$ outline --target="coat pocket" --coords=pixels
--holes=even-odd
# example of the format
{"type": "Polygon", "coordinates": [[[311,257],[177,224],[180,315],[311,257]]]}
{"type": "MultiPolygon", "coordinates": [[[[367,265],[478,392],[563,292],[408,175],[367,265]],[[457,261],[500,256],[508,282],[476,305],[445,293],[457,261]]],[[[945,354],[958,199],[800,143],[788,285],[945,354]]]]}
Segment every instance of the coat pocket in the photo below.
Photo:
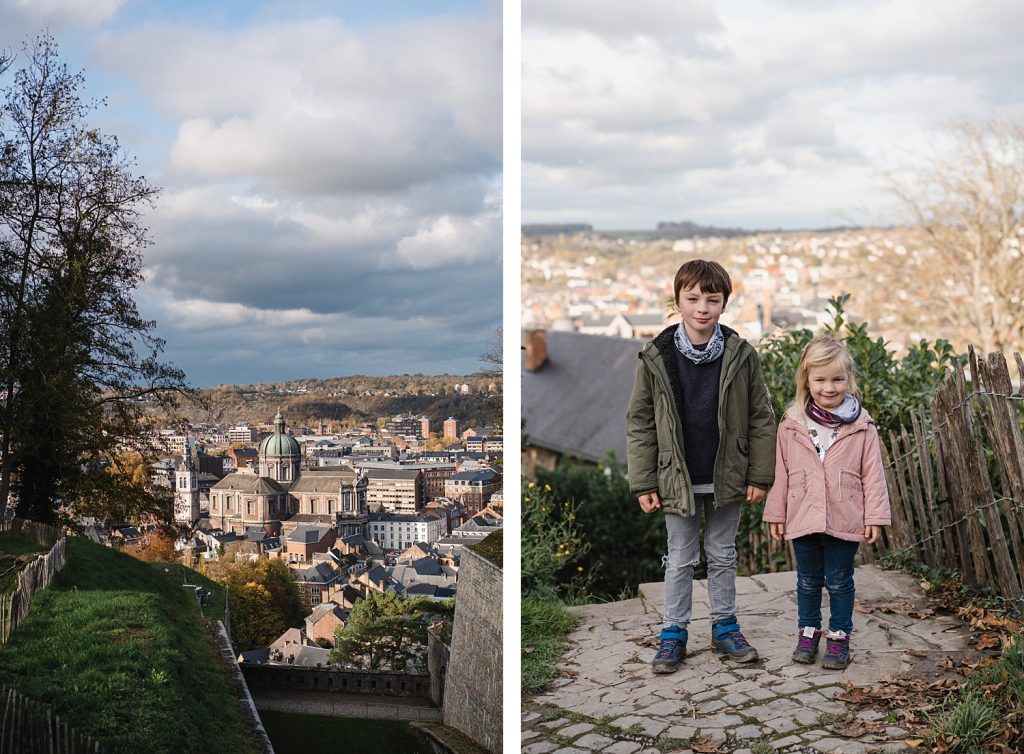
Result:
{"type": "Polygon", "coordinates": [[[806,469],[801,468],[792,471],[788,473],[787,496],[787,509],[792,510],[802,502],[806,494],[807,488],[806,469]]]}
{"type": "Polygon", "coordinates": [[[658,462],[658,474],[659,496],[664,500],[673,500],[679,498],[679,484],[678,473],[674,466],[673,454],[671,450],[659,451],[658,462]]]}
{"type": "Polygon", "coordinates": [[[851,470],[841,468],[840,472],[839,497],[839,504],[834,514],[834,520],[838,527],[845,531],[853,533],[862,533],[864,526],[864,498],[863,483],[861,475],[851,470]]]}
{"type": "Polygon", "coordinates": [[[749,448],[748,437],[744,435],[737,435],[737,446],[740,453],[745,456],[749,454],[749,448]]]}

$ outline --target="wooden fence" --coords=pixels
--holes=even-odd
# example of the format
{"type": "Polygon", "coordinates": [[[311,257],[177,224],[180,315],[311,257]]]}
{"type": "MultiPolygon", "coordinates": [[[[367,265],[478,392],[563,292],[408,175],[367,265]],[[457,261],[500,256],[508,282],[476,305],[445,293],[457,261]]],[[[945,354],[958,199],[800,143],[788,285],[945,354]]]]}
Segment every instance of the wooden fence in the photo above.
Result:
{"type": "Polygon", "coordinates": [[[17,627],[27,614],[30,603],[35,593],[46,587],[54,577],[66,565],[66,539],[58,528],[32,522],[17,521],[6,522],[17,526],[5,527],[5,530],[12,531],[45,545],[51,545],[49,552],[38,557],[27,565],[18,575],[18,584],[12,593],[0,594],[0,644],[6,643],[12,631],[17,627]]]}
{"type": "Polygon", "coordinates": [[[14,518],[15,519],[0,520],[0,533],[10,533],[23,539],[30,540],[47,547],[52,547],[63,535],[63,530],[56,526],[22,519],[14,518]]]}
{"type": "Polygon", "coordinates": [[[98,742],[83,734],[76,732],[66,721],[55,715],[47,705],[27,698],[13,690],[0,685],[0,754],[101,754],[102,750],[98,742]]]}
{"type": "MultiPolygon", "coordinates": [[[[1018,409],[1024,397],[1019,386],[1015,394],[1007,358],[998,352],[982,357],[969,349],[970,382],[963,368],[956,369],[938,388],[928,414],[922,410],[912,417],[911,426],[888,436],[886,474],[890,495],[893,521],[876,550],[886,560],[910,560],[932,566],[954,567],[963,573],[965,584],[986,589],[993,595],[1020,608],[1024,598],[1021,565],[1024,561],[1024,443],[1018,409]]],[[[1024,361],[1019,354],[1013,354],[1020,385],[1024,387],[1024,361]]]]}

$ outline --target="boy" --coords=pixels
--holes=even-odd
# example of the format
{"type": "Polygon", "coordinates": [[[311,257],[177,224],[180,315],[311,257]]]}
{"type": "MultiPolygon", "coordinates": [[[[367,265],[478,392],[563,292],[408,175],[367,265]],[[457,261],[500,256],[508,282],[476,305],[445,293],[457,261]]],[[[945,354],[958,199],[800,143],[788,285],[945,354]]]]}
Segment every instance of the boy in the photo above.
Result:
{"type": "Polygon", "coordinates": [[[644,512],[664,511],[668,537],[666,564],[664,623],[652,668],[655,673],[673,673],[685,656],[692,599],[693,568],[699,561],[701,515],[704,519],[713,647],[739,663],[757,660],[757,651],[744,639],[736,619],[736,538],[742,502],[761,502],[774,479],[775,418],[756,350],[734,331],[718,323],[733,288],[727,271],[717,262],[694,260],[681,265],[674,278],[674,295],[682,322],[667,328],[642,349],[627,413],[627,461],[630,486],[644,512]]]}

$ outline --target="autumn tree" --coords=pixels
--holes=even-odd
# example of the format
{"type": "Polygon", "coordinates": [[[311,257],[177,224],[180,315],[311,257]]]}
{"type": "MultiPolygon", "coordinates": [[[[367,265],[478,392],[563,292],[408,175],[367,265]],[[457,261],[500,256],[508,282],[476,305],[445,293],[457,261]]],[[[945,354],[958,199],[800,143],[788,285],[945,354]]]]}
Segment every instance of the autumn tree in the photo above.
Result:
{"type": "Polygon", "coordinates": [[[335,649],[330,656],[331,661],[373,670],[385,670],[404,671],[425,649],[427,641],[427,629],[431,619],[453,612],[452,602],[436,603],[425,597],[404,598],[389,590],[382,592],[372,591],[364,598],[357,601],[351,610],[349,622],[335,631],[335,649]]]}
{"type": "Polygon", "coordinates": [[[926,157],[916,166],[890,176],[890,188],[908,214],[921,239],[922,252],[909,255],[900,280],[890,281],[890,290],[910,289],[918,305],[914,310],[914,318],[931,313],[960,327],[964,343],[971,342],[984,351],[1024,350],[1024,150],[1024,124],[992,120],[981,124],[964,122],[947,129],[947,146],[926,157]]]}
{"type": "Polygon", "coordinates": [[[293,578],[287,564],[280,559],[263,559],[230,564],[226,569],[227,575],[220,578],[227,586],[233,641],[242,650],[268,646],[289,628],[300,625],[309,611],[297,584],[293,578]]]}
{"type": "Polygon", "coordinates": [[[147,396],[168,408],[185,388],[183,373],[159,360],[164,344],[151,333],[155,323],[141,318],[132,295],[140,281],[147,231],[139,218],[158,193],[143,177],[133,175],[134,162],[123,153],[116,138],[89,126],[87,119],[98,104],[82,100],[83,76],[70,72],[60,60],[56,41],[46,35],[22,47],[22,66],[3,89],[0,110],[0,438],[0,510],[16,493],[19,515],[43,521],[51,520],[58,502],[84,513],[104,514],[131,501],[154,512],[167,513],[139,487],[124,487],[125,480],[103,472],[121,442],[138,434],[143,411],[137,399],[147,396]]]}

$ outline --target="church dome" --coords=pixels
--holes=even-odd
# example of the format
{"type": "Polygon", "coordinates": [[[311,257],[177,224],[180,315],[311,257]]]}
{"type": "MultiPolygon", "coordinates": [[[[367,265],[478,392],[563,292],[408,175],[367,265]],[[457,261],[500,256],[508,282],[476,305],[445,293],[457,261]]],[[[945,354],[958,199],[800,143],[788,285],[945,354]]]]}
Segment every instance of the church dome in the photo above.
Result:
{"type": "Polygon", "coordinates": [[[279,410],[274,420],[275,428],[275,433],[264,439],[259,446],[259,455],[261,459],[268,458],[289,458],[302,456],[299,445],[295,439],[286,433],[284,420],[279,410]]]}

